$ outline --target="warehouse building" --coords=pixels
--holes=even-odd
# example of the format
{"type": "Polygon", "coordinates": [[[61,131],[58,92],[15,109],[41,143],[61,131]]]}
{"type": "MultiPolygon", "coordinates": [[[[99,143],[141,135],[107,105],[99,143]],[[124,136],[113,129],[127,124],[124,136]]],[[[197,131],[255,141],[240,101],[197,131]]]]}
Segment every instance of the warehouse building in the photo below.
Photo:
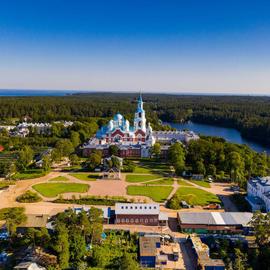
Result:
{"type": "Polygon", "coordinates": [[[212,233],[223,234],[248,234],[251,228],[249,224],[252,218],[253,214],[248,212],[178,212],[178,218],[179,226],[183,232],[192,233],[194,232],[200,234],[212,233]]]}

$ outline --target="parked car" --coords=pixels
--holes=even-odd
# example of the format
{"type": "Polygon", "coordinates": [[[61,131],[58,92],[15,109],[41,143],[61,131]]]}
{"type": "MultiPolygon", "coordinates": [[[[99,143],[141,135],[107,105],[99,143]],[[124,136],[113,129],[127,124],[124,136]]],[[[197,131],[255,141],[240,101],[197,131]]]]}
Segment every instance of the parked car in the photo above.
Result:
{"type": "Polygon", "coordinates": [[[215,204],[217,203],[213,204],[210,204],[204,207],[204,209],[209,210],[214,210],[221,209],[221,208],[220,204],[215,204]]]}
{"type": "Polygon", "coordinates": [[[191,206],[185,201],[181,201],[180,205],[181,205],[182,208],[191,208],[191,206]]]}

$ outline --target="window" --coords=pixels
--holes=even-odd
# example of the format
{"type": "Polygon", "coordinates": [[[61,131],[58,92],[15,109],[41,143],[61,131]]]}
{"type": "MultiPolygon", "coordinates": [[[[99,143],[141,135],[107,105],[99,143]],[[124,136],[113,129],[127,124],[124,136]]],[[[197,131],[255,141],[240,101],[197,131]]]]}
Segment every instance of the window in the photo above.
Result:
{"type": "Polygon", "coordinates": [[[122,217],[122,223],[126,222],[125,221],[124,217],[123,219],[122,217]]]}
{"type": "Polygon", "coordinates": [[[124,209],[124,206],[121,206],[121,209],[124,209]]]}
{"type": "Polygon", "coordinates": [[[117,223],[120,223],[122,221],[119,219],[117,219],[117,223]]]}
{"type": "Polygon", "coordinates": [[[151,209],[151,206],[149,206],[149,209],[151,209]]]}
{"type": "Polygon", "coordinates": [[[142,206],[140,206],[140,209],[142,209],[142,206]]]}
{"type": "Polygon", "coordinates": [[[144,221],[144,219],[140,219],[140,223],[143,223],[144,221]]]}
{"type": "Polygon", "coordinates": [[[135,209],[137,209],[137,206],[135,206],[135,209]]]}
{"type": "Polygon", "coordinates": [[[156,206],[152,207],[155,209],[156,209],[156,206]]]}
{"type": "Polygon", "coordinates": [[[150,219],[150,223],[154,222],[153,221],[153,219],[150,219]]]}
{"type": "Polygon", "coordinates": [[[126,219],[126,223],[129,223],[129,219],[127,217],[126,219]]]}
{"type": "Polygon", "coordinates": [[[132,205],[131,207],[130,205],[130,209],[133,209],[132,205]]]}
{"type": "Polygon", "coordinates": [[[130,220],[132,224],[133,222],[134,224],[134,219],[133,218],[130,220]]]}
{"type": "Polygon", "coordinates": [[[148,223],[148,219],[145,219],[145,223],[148,223]]]}
{"type": "Polygon", "coordinates": [[[128,209],[128,206],[126,206],[126,209],[128,209]]]}
{"type": "Polygon", "coordinates": [[[139,221],[140,220],[136,218],[135,221],[135,223],[138,223],[139,221]]]}

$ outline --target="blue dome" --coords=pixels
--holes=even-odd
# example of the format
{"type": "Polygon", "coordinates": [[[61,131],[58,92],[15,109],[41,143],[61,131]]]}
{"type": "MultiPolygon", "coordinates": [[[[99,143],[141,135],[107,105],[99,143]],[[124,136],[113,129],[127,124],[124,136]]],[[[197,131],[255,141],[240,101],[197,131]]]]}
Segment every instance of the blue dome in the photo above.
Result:
{"type": "Polygon", "coordinates": [[[115,122],[116,121],[123,120],[123,116],[119,113],[117,113],[114,117],[115,122]]]}

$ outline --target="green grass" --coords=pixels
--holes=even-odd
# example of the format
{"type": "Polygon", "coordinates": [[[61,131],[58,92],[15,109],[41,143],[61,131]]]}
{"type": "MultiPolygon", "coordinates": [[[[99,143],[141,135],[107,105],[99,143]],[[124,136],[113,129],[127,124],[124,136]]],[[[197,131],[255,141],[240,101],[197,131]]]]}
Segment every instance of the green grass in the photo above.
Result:
{"type": "Polygon", "coordinates": [[[164,202],[172,191],[173,189],[172,187],[164,186],[128,186],[127,189],[127,194],[130,195],[145,196],[151,198],[153,201],[158,202],[164,202]]]}
{"type": "Polygon", "coordinates": [[[13,178],[11,179],[21,180],[32,179],[41,177],[46,175],[49,172],[46,172],[41,169],[29,169],[24,172],[18,173],[17,173],[11,177],[13,178]]]}
{"type": "Polygon", "coordinates": [[[152,181],[144,184],[147,185],[172,185],[174,182],[175,181],[171,178],[163,178],[163,179],[152,181]]]}
{"type": "Polygon", "coordinates": [[[3,189],[7,188],[9,185],[13,185],[16,183],[13,181],[8,181],[4,180],[6,181],[0,181],[0,190],[3,189]]]}
{"type": "Polygon", "coordinates": [[[155,174],[143,175],[129,174],[127,175],[126,176],[126,181],[129,182],[134,183],[145,182],[150,180],[154,180],[163,177],[160,175],[153,175],[155,174]]]}
{"type": "Polygon", "coordinates": [[[59,194],[72,192],[81,193],[87,192],[89,188],[89,185],[87,184],[71,183],[40,183],[42,184],[37,184],[33,186],[33,190],[34,189],[42,195],[46,197],[55,197],[59,194]]]}
{"type": "Polygon", "coordinates": [[[170,173],[170,166],[166,163],[158,161],[160,160],[148,159],[142,159],[138,160],[134,160],[135,168],[133,172],[134,173],[156,173],[161,174],[166,173],[170,173]]]}
{"type": "Polygon", "coordinates": [[[179,196],[180,200],[183,200],[192,205],[200,205],[202,206],[207,205],[211,203],[220,203],[220,199],[214,194],[194,187],[181,187],[177,190],[176,195],[179,196]]]}
{"type": "Polygon", "coordinates": [[[60,176],[53,178],[48,181],[54,182],[61,181],[59,182],[64,181],[69,181],[69,179],[63,176],[60,176]]]}
{"type": "Polygon", "coordinates": [[[96,175],[87,173],[72,173],[68,174],[80,180],[87,181],[94,181],[100,176],[96,175]]]}
{"type": "Polygon", "coordinates": [[[33,192],[29,190],[27,191],[23,194],[17,197],[16,200],[17,202],[26,203],[33,203],[37,202],[42,201],[42,198],[35,192],[33,192]]]}
{"type": "Polygon", "coordinates": [[[178,179],[177,181],[180,186],[193,186],[191,184],[186,181],[182,179],[178,179]]]}
{"type": "Polygon", "coordinates": [[[141,166],[137,166],[137,164],[134,169],[133,173],[151,173],[151,170],[147,168],[141,166]]]}
{"type": "Polygon", "coordinates": [[[211,187],[209,183],[205,181],[201,180],[191,180],[189,181],[197,185],[202,187],[209,188],[211,187]]]}

